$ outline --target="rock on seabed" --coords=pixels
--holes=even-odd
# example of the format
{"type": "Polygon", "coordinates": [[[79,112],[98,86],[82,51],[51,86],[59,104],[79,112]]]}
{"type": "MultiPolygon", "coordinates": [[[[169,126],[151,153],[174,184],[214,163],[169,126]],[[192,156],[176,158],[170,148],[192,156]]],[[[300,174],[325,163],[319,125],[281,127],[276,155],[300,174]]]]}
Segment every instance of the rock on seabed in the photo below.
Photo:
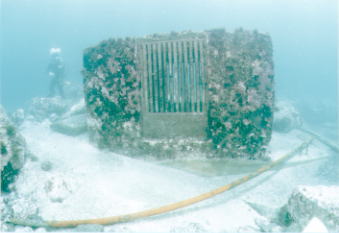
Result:
{"type": "Polygon", "coordinates": [[[23,167],[26,155],[26,144],[24,138],[19,134],[17,130],[9,119],[4,109],[0,105],[0,149],[1,155],[0,159],[1,165],[0,163],[1,173],[1,192],[9,192],[10,188],[9,186],[14,180],[20,169],[23,167]]]}
{"type": "Polygon", "coordinates": [[[299,186],[292,194],[288,202],[287,209],[293,219],[294,223],[294,227],[299,230],[302,230],[312,218],[316,217],[322,221],[329,231],[339,232],[339,186],[324,186],[320,185],[318,186],[299,186]]]}
{"type": "Polygon", "coordinates": [[[287,133],[293,130],[294,129],[298,128],[302,125],[302,121],[300,115],[300,114],[297,109],[293,106],[293,104],[287,101],[277,101],[275,105],[275,108],[273,124],[273,129],[277,132],[283,133],[287,133]]]}

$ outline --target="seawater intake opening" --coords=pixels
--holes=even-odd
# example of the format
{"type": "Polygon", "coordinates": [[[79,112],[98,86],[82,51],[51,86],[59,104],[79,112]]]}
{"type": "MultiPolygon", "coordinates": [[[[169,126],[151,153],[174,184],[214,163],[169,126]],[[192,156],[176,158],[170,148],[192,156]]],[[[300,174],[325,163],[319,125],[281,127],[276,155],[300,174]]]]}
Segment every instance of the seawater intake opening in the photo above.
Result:
{"type": "Polygon", "coordinates": [[[140,43],[137,49],[139,61],[142,66],[140,72],[142,88],[143,106],[143,135],[146,137],[172,137],[174,136],[203,137],[205,134],[204,130],[207,125],[205,114],[206,109],[205,104],[206,88],[205,74],[204,49],[205,39],[188,39],[149,41],[140,43]]]}
{"type": "Polygon", "coordinates": [[[205,95],[204,64],[203,56],[204,40],[192,39],[190,40],[173,40],[154,42],[150,42],[142,43],[138,52],[142,53],[142,62],[144,71],[142,79],[144,90],[145,102],[145,109],[148,113],[155,112],[204,112],[205,95]]]}

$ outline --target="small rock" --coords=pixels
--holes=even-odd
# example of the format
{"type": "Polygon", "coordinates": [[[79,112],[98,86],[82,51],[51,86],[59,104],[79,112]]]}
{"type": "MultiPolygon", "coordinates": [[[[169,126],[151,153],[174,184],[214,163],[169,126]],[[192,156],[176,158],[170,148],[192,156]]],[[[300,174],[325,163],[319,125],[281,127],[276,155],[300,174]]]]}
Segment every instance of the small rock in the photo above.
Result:
{"type": "Polygon", "coordinates": [[[45,171],[50,171],[51,170],[53,166],[51,162],[47,161],[44,161],[41,165],[41,169],[45,171]]]}
{"type": "Polygon", "coordinates": [[[50,200],[53,202],[62,202],[72,193],[71,189],[65,180],[59,177],[52,177],[52,178],[48,180],[45,184],[45,191],[46,191],[48,195],[50,200]]]}
{"type": "Polygon", "coordinates": [[[287,133],[294,129],[299,127],[302,125],[302,121],[299,113],[295,107],[290,102],[286,101],[278,101],[276,104],[276,111],[274,112],[273,129],[274,130],[281,133],[287,133]]]}
{"type": "Polygon", "coordinates": [[[30,227],[16,227],[14,232],[33,232],[33,229],[30,227]]]}
{"type": "Polygon", "coordinates": [[[74,232],[102,232],[104,231],[104,227],[102,225],[94,224],[82,224],[84,225],[80,225],[73,229],[74,232]]]}
{"type": "Polygon", "coordinates": [[[65,100],[60,97],[43,98],[41,97],[39,98],[37,97],[32,99],[29,109],[29,114],[31,114],[36,120],[41,121],[47,118],[51,118],[53,115],[58,116],[60,116],[66,112],[68,108],[68,104],[65,100]]]}
{"type": "Polygon", "coordinates": [[[11,116],[11,118],[16,125],[21,125],[25,118],[25,113],[24,109],[20,108],[16,110],[11,116]]]}
{"type": "Polygon", "coordinates": [[[35,162],[39,160],[39,158],[32,153],[28,152],[27,155],[28,158],[33,162],[35,162]]]}
{"type": "Polygon", "coordinates": [[[12,200],[11,199],[7,206],[10,206],[12,213],[13,216],[10,216],[16,219],[27,219],[34,220],[39,219],[39,209],[37,205],[37,200],[31,197],[31,196],[26,195],[24,196],[19,196],[12,200]]]}
{"type": "Polygon", "coordinates": [[[183,226],[178,226],[171,229],[170,232],[208,232],[201,224],[197,223],[187,223],[185,224],[181,225],[183,226]]]}
{"type": "Polygon", "coordinates": [[[1,226],[0,228],[1,232],[14,232],[15,230],[15,229],[14,225],[4,223],[0,222],[0,226],[1,226]]]}
{"type": "Polygon", "coordinates": [[[45,228],[41,227],[39,228],[38,228],[34,231],[37,232],[47,232],[45,228]]]}
{"type": "Polygon", "coordinates": [[[54,122],[55,123],[52,123],[50,127],[55,131],[64,134],[71,136],[76,136],[87,132],[87,116],[86,114],[82,114],[80,115],[70,116],[67,118],[62,119],[54,122]]]}

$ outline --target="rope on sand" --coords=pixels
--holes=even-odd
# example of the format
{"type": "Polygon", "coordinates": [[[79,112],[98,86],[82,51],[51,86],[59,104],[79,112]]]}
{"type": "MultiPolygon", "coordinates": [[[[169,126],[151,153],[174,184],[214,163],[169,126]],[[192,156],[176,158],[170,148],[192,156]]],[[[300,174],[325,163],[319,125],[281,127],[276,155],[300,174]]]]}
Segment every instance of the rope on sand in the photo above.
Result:
{"type": "Polygon", "coordinates": [[[281,164],[289,159],[296,154],[300,152],[307,147],[312,142],[312,139],[303,143],[297,147],[289,153],[274,161],[268,164],[263,166],[254,172],[236,180],[226,185],[213,190],[188,199],[155,208],[133,213],[115,216],[111,217],[91,219],[76,220],[54,221],[45,221],[41,220],[37,221],[24,220],[12,219],[6,222],[13,224],[35,227],[75,227],[79,225],[86,224],[93,224],[106,225],[130,221],[151,216],[163,214],[172,211],[189,206],[202,201],[213,197],[224,192],[234,188],[252,179],[276,166],[281,164]]]}
{"type": "Polygon", "coordinates": [[[314,132],[303,128],[300,129],[300,130],[308,134],[317,139],[317,140],[331,148],[332,150],[338,153],[339,153],[339,146],[334,144],[333,144],[327,140],[323,137],[322,137],[314,132]]]}

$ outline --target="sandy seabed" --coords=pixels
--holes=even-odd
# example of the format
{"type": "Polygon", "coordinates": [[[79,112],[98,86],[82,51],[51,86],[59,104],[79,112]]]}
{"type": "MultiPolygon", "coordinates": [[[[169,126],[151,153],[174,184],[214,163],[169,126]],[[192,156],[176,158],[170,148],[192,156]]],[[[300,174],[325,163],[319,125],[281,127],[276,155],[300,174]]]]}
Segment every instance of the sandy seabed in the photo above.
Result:
{"type": "MultiPolygon", "coordinates": [[[[11,197],[14,214],[17,218],[25,219],[31,215],[38,215],[45,220],[68,220],[106,217],[134,212],[156,207],[189,198],[226,184],[246,174],[229,174],[206,176],[198,172],[190,172],[173,167],[162,165],[156,162],[149,162],[97,149],[86,136],[72,137],[54,132],[49,127],[49,120],[39,123],[26,120],[21,127],[21,132],[26,140],[28,148],[35,158],[28,159],[15,184],[17,192],[11,197]]],[[[189,207],[165,214],[135,221],[100,227],[99,231],[138,232],[235,232],[261,231],[260,225],[269,221],[268,217],[254,209],[250,203],[261,206],[265,206],[269,209],[277,209],[286,204],[291,193],[300,185],[339,185],[339,181],[332,177],[330,168],[337,158],[330,149],[315,139],[308,148],[288,161],[281,168],[271,170],[252,180],[230,191],[189,207]]],[[[308,134],[295,130],[287,134],[274,133],[269,147],[270,157],[274,160],[287,153],[311,137],[308,134]]],[[[17,226],[14,231],[45,231],[41,228],[35,229],[17,226]]],[[[277,230],[283,230],[277,226],[277,230]]],[[[61,229],[64,231],[73,229],[61,229]]]]}

